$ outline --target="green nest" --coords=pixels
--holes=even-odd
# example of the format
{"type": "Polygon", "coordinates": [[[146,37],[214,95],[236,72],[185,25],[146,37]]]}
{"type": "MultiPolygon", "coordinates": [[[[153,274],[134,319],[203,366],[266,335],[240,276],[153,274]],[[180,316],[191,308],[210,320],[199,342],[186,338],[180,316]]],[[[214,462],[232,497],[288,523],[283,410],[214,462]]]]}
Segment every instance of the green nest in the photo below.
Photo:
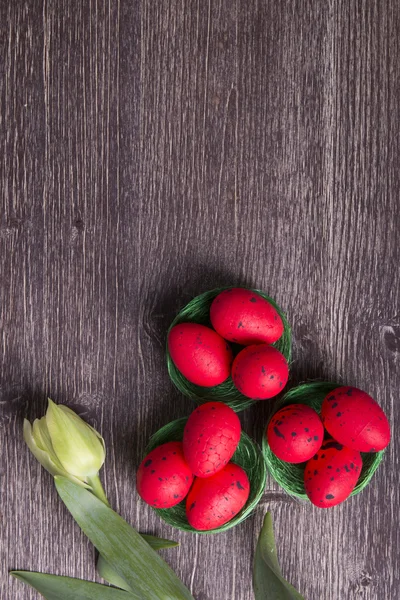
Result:
{"type": "MultiPolygon", "coordinates": [[[[287,493],[293,496],[309,501],[305,491],[304,482],[304,473],[305,463],[299,464],[293,464],[282,461],[271,451],[265,434],[263,434],[262,447],[264,456],[268,469],[272,476],[287,493]]],[[[274,413],[284,406],[291,404],[304,404],[313,408],[320,415],[322,403],[327,394],[343,384],[336,383],[318,382],[299,385],[286,393],[274,406],[274,413]]],[[[363,467],[358,482],[351,495],[355,495],[359,493],[367,486],[383,458],[384,450],[376,453],[361,453],[363,467]]]]}
{"type": "MultiPolygon", "coordinates": [[[[166,352],[168,371],[171,379],[180,392],[191,398],[198,404],[212,400],[223,402],[232,408],[235,412],[239,412],[252,405],[255,401],[241,394],[234,384],[230,376],[223,384],[212,387],[203,387],[190,383],[176,367],[171,358],[167,344],[166,352]]],[[[196,297],[181,310],[173,321],[168,331],[168,336],[171,328],[180,323],[193,322],[212,327],[209,315],[212,302],[217,295],[230,287],[226,286],[206,292],[196,297]]],[[[268,301],[278,312],[284,325],[284,331],[280,339],[274,345],[285,357],[290,365],[291,355],[291,330],[285,315],[275,301],[260,290],[252,289],[252,291],[260,295],[268,301]]],[[[244,347],[232,344],[235,355],[244,347]]]]}
{"type": "MultiPolygon", "coordinates": [[[[247,503],[239,513],[227,523],[220,527],[207,531],[199,531],[190,526],[186,516],[186,499],[174,507],[167,509],[153,509],[167,523],[181,530],[202,534],[211,534],[224,532],[244,521],[252,512],[262,497],[266,482],[266,465],[261,451],[258,446],[246,433],[242,432],[239,444],[231,461],[243,468],[249,478],[250,486],[250,493],[247,503]]],[[[164,426],[152,436],[145,452],[146,455],[158,446],[171,441],[182,441],[184,428],[188,418],[181,418],[164,426]]]]}

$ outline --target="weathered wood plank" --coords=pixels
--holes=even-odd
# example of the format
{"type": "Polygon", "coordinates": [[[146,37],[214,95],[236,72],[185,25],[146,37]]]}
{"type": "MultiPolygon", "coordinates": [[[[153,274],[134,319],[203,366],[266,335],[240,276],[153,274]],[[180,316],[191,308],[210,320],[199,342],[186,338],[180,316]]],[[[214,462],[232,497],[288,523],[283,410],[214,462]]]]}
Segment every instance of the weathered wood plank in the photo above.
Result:
{"type": "MultiPolygon", "coordinates": [[[[74,407],[103,432],[109,449],[104,478],[112,504],[142,530],[181,540],[181,546],[165,555],[199,600],[250,600],[252,553],[265,509],[272,509],[283,572],[311,600],[398,598],[399,594],[399,446],[393,442],[382,466],[367,491],[332,511],[319,511],[285,497],[271,480],[255,515],[237,529],[220,536],[195,536],[176,532],[162,523],[135,495],[134,473],[149,435],[169,420],[189,413],[192,405],[172,388],[164,365],[165,332],[177,309],[197,293],[224,283],[250,284],[268,290],[286,310],[293,325],[295,341],[292,383],[317,377],[342,380],[372,392],[388,413],[395,431],[398,427],[397,392],[399,385],[399,170],[399,6],[395,1],[230,2],[223,0],[128,3],[123,0],[91,0],[87,3],[47,0],[0,4],[2,57],[0,85],[0,177],[2,208],[0,219],[0,302],[1,358],[0,410],[2,525],[0,598],[34,599],[38,596],[8,579],[7,570],[16,567],[94,578],[93,552],[56,497],[51,481],[29,456],[21,438],[22,419],[42,414],[47,394],[74,407]]],[[[264,403],[241,415],[246,430],[260,439],[270,407],[264,403]]]]}

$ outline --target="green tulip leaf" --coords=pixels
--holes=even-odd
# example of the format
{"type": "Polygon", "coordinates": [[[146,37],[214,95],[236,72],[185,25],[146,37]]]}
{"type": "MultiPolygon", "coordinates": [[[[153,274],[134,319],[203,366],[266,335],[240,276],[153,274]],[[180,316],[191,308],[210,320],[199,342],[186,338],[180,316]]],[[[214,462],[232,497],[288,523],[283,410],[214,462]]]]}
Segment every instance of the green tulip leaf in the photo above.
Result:
{"type": "Polygon", "coordinates": [[[78,524],[97,549],[111,569],[124,581],[131,590],[135,590],[142,596],[143,600],[194,600],[189,591],[171,569],[140,535],[137,531],[133,528],[116,513],[88,491],[62,477],[55,477],[56,488],[62,500],[78,524]]]}
{"type": "Polygon", "coordinates": [[[258,540],[254,561],[253,578],[253,584],[255,600],[305,600],[303,596],[289,583],[283,578],[278,561],[271,514],[267,511],[258,540]]]}
{"type": "Polygon", "coordinates": [[[34,588],[47,600],[141,600],[143,595],[135,593],[123,591],[118,589],[96,583],[68,577],[25,571],[12,571],[11,575],[34,588]]]}
{"type": "Polygon", "coordinates": [[[179,542],[167,539],[157,537],[152,535],[146,534],[140,534],[143,539],[154,549],[152,550],[158,550],[176,547],[179,546],[179,542]]]}
{"type": "MultiPolygon", "coordinates": [[[[130,591],[130,588],[124,580],[115,572],[101,555],[99,555],[96,567],[99,574],[105,581],[115,586],[125,590],[130,591]]],[[[157,550],[175,547],[179,545],[179,543],[171,540],[160,538],[147,534],[140,534],[143,539],[155,550],[157,550]]]]}
{"type": "MultiPolygon", "coordinates": [[[[130,591],[130,588],[124,580],[115,572],[101,555],[99,555],[96,567],[99,574],[105,581],[115,586],[125,590],[130,591]]],[[[157,550],[179,546],[179,543],[174,541],[146,534],[140,534],[143,539],[155,550],[157,550]]]]}
{"type": "Polygon", "coordinates": [[[113,569],[101,555],[99,555],[97,560],[96,569],[101,578],[110,584],[119,588],[127,591],[131,591],[131,589],[124,579],[113,569]]]}

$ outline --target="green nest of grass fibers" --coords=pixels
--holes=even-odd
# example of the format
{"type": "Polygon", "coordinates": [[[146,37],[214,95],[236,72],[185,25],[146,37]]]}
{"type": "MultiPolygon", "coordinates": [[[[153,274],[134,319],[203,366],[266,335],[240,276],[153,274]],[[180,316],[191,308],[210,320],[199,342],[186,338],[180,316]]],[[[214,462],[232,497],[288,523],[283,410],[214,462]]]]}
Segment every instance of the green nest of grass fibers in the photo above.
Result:
{"type": "MultiPolygon", "coordinates": [[[[305,463],[299,464],[293,464],[282,461],[274,455],[269,446],[265,433],[263,436],[262,446],[264,457],[266,461],[268,470],[272,476],[287,493],[293,496],[309,501],[305,491],[304,482],[304,473],[305,463]]],[[[320,415],[322,403],[327,394],[344,384],[325,382],[315,382],[300,385],[286,393],[274,406],[274,413],[284,406],[291,404],[304,404],[313,408],[320,415]]],[[[383,458],[384,450],[376,453],[361,453],[363,467],[358,482],[351,495],[355,495],[361,492],[368,484],[383,458]]]]}
{"type": "MultiPolygon", "coordinates": [[[[212,387],[203,387],[190,383],[176,367],[171,358],[167,344],[166,352],[168,371],[171,379],[180,392],[191,398],[198,404],[212,400],[223,402],[230,406],[235,412],[239,412],[252,405],[255,401],[241,394],[234,384],[230,376],[223,384],[212,387]]],[[[180,323],[193,322],[212,327],[210,320],[210,309],[212,302],[217,295],[230,287],[226,286],[206,292],[196,297],[180,311],[172,323],[168,331],[168,336],[171,328],[180,323]]],[[[285,357],[290,365],[291,355],[291,330],[285,315],[275,301],[260,290],[247,288],[265,298],[278,312],[284,325],[284,330],[280,339],[274,345],[285,357]]],[[[243,347],[235,344],[231,344],[235,356],[243,347]]]]}
{"type": "MultiPolygon", "coordinates": [[[[247,503],[239,513],[223,526],[207,531],[199,531],[190,526],[186,516],[186,499],[174,507],[167,509],[152,509],[167,523],[181,530],[202,534],[212,534],[224,532],[244,521],[252,512],[259,502],[263,494],[266,483],[266,465],[260,448],[246,433],[242,432],[239,444],[231,460],[244,469],[249,479],[250,485],[250,493],[247,503]]],[[[152,436],[145,452],[146,455],[158,446],[171,441],[182,441],[187,418],[181,418],[166,425],[152,436]]]]}

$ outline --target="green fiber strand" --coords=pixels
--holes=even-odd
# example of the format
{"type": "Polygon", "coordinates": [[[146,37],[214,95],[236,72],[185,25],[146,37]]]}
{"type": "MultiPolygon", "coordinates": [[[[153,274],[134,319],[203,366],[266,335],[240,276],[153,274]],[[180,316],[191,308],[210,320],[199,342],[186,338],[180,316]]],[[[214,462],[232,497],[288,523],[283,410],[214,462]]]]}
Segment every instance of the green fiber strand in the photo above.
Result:
{"type": "MultiPolygon", "coordinates": [[[[231,460],[243,468],[249,478],[250,486],[250,494],[247,503],[237,515],[223,526],[207,531],[198,531],[191,527],[186,517],[185,506],[186,500],[169,509],[154,509],[165,522],[181,530],[202,534],[220,533],[226,531],[244,521],[252,512],[260,500],[264,491],[266,482],[266,465],[261,451],[255,442],[246,434],[242,432],[240,441],[236,451],[231,460]]],[[[166,425],[152,436],[145,452],[146,455],[155,448],[162,444],[172,441],[182,441],[183,433],[187,418],[181,418],[166,425]]]]}
{"type": "MultiPolygon", "coordinates": [[[[305,492],[304,481],[304,470],[305,464],[293,464],[282,461],[274,455],[270,448],[265,433],[262,442],[262,448],[267,467],[271,475],[284,490],[291,495],[309,501],[305,492]]],[[[284,406],[292,404],[304,404],[313,408],[320,415],[322,403],[327,394],[343,384],[320,382],[314,382],[300,385],[292,389],[274,404],[274,414],[284,406]]],[[[355,495],[361,492],[368,484],[382,460],[384,455],[384,450],[376,453],[361,453],[363,463],[363,467],[358,482],[351,495],[355,495]]]]}
{"type": "MultiPolygon", "coordinates": [[[[171,379],[179,391],[192,399],[198,404],[212,400],[224,402],[237,412],[239,412],[252,405],[255,401],[241,394],[234,385],[231,376],[222,384],[212,387],[201,387],[189,382],[175,366],[170,356],[167,343],[166,353],[167,357],[167,367],[171,379]]],[[[209,314],[212,302],[217,295],[226,289],[231,289],[227,286],[206,292],[196,297],[182,309],[171,324],[167,334],[176,324],[187,322],[194,322],[211,327],[209,314]]],[[[278,312],[284,325],[284,331],[280,339],[273,345],[285,356],[290,366],[291,356],[291,330],[285,315],[275,301],[260,290],[253,289],[251,290],[266,299],[278,312]]],[[[236,354],[243,347],[237,346],[236,354]]]]}

